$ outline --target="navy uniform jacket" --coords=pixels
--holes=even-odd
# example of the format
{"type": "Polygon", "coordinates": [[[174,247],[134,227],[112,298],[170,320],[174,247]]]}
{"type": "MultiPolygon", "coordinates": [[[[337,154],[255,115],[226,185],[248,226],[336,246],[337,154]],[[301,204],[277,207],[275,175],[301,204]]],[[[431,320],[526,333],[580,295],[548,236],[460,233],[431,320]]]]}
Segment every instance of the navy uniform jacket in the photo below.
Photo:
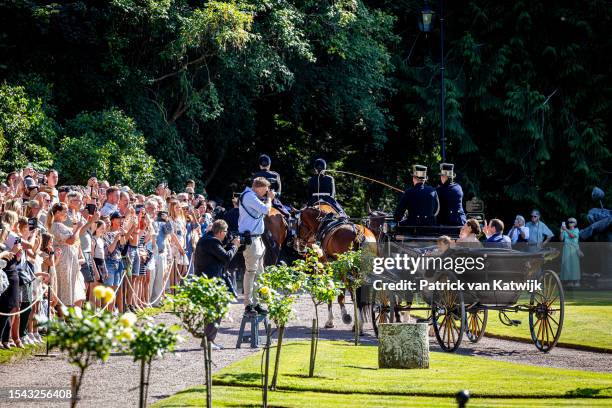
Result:
{"type": "Polygon", "coordinates": [[[281,193],[281,179],[279,173],[273,171],[261,170],[253,174],[253,178],[259,177],[263,177],[267,179],[271,184],[270,189],[274,190],[279,197],[281,193]]]}
{"type": "Polygon", "coordinates": [[[308,182],[308,193],[309,199],[317,194],[326,195],[335,198],[335,185],[334,178],[325,174],[320,175],[315,175],[310,178],[308,182]]]}
{"type": "Polygon", "coordinates": [[[394,214],[395,221],[401,221],[406,210],[408,210],[408,216],[403,224],[414,226],[427,226],[436,225],[436,215],[439,209],[438,197],[435,189],[432,187],[423,183],[419,183],[411,187],[407,188],[401,197],[398,205],[394,214]]]}
{"type": "Polygon", "coordinates": [[[438,216],[438,222],[440,225],[455,226],[461,226],[465,224],[467,219],[462,205],[463,197],[463,192],[460,185],[449,180],[447,182],[439,186],[437,190],[440,206],[440,210],[438,216]]]}

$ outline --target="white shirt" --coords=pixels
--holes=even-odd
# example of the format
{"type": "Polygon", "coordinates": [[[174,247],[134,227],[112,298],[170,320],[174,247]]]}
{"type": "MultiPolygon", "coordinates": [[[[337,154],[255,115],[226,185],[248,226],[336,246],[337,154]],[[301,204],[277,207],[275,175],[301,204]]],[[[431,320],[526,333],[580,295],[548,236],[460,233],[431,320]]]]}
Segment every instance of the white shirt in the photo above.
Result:
{"type": "Polygon", "coordinates": [[[527,241],[529,240],[529,230],[526,226],[523,226],[519,227],[514,227],[510,230],[509,235],[511,239],[512,244],[516,244],[520,236],[520,232],[524,232],[524,236],[527,241]]]}
{"type": "Polygon", "coordinates": [[[118,211],[118,207],[116,204],[112,204],[108,202],[106,202],[100,211],[100,215],[101,217],[105,217],[110,216],[113,212],[118,211]]]}

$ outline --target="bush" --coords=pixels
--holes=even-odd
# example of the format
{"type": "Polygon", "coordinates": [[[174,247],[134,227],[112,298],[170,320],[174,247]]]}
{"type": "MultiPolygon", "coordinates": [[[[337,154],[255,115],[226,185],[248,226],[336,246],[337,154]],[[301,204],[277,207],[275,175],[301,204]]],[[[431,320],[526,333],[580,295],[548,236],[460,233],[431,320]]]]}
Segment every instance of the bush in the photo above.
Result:
{"type": "Polygon", "coordinates": [[[8,172],[21,168],[30,162],[38,169],[45,169],[52,166],[54,157],[48,147],[53,145],[56,134],[55,130],[57,126],[53,120],[46,115],[43,106],[44,101],[39,97],[31,97],[23,86],[13,86],[5,83],[0,86],[0,166],[3,171],[8,172]]]}
{"type": "Polygon", "coordinates": [[[155,160],[145,150],[145,136],[137,129],[135,121],[116,108],[92,113],[84,112],[66,123],[66,135],[61,142],[61,148],[58,155],[61,159],[58,164],[62,177],[66,178],[66,183],[77,184],[86,184],[88,178],[94,174],[101,180],[106,179],[113,183],[119,182],[137,191],[145,191],[154,187],[154,171],[155,160]]]}

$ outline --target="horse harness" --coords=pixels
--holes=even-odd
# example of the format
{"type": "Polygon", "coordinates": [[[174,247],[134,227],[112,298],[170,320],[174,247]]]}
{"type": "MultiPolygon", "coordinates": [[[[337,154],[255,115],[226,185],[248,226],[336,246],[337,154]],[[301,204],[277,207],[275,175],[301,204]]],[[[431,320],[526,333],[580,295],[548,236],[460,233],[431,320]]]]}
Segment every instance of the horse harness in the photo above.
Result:
{"type": "Polygon", "coordinates": [[[359,246],[362,245],[366,238],[361,228],[360,228],[346,217],[340,217],[332,213],[327,213],[321,220],[316,236],[316,241],[320,243],[323,248],[326,238],[331,237],[335,231],[345,226],[349,226],[352,230],[356,237],[354,242],[359,246]]]}

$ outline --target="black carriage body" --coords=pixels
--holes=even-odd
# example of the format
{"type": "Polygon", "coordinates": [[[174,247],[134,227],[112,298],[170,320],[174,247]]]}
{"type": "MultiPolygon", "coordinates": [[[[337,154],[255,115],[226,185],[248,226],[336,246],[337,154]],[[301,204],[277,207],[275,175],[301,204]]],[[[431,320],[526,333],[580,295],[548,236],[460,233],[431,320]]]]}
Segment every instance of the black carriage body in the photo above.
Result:
{"type": "MultiPolygon", "coordinates": [[[[454,271],[464,288],[463,295],[466,306],[478,307],[501,308],[508,307],[516,304],[520,297],[524,292],[520,290],[501,290],[497,288],[511,282],[519,284],[534,280],[544,264],[546,252],[539,252],[531,253],[511,249],[493,248],[465,248],[457,247],[448,251],[441,257],[471,259],[473,264],[478,265],[479,261],[485,264],[482,270],[475,269],[467,270],[462,273],[454,271]],[[469,289],[470,285],[474,289],[469,289]]],[[[422,271],[422,276],[432,282],[442,271],[422,271]]],[[[432,298],[427,290],[421,294],[426,301],[432,298]]]]}

